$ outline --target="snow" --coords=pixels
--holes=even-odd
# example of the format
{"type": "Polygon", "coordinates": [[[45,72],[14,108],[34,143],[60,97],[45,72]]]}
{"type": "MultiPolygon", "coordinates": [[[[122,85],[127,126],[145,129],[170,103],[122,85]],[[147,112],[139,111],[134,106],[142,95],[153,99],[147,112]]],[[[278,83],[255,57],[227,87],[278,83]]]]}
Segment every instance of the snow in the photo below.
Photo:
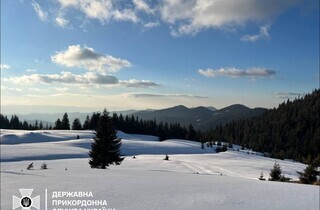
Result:
{"type": "MultiPolygon", "coordinates": [[[[248,154],[244,151],[230,151],[219,153],[214,153],[215,147],[202,149],[200,143],[183,140],[173,139],[161,142],[154,136],[125,134],[119,130],[118,134],[122,139],[122,153],[127,156],[120,166],[112,166],[107,170],[90,169],[88,162],[88,152],[94,135],[92,131],[31,131],[1,130],[1,209],[12,209],[12,195],[19,195],[18,188],[34,188],[34,194],[44,196],[45,189],[48,189],[49,197],[48,209],[52,209],[52,191],[92,191],[95,199],[105,199],[108,203],[108,208],[125,209],[244,209],[319,209],[319,186],[263,181],[257,179],[262,171],[266,179],[275,161],[280,164],[285,175],[294,179],[298,179],[296,171],[301,171],[305,168],[305,164],[284,160],[277,160],[261,156],[260,154],[248,154]],[[48,170],[40,170],[40,166],[45,161],[48,165],[48,170]],[[34,163],[34,170],[26,170],[27,164],[34,163]],[[165,154],[169,155],[170,161],[163,161],[165,154]],[[135,160],[131,157],[135,155],[135,160]],[[79,135],[80,139],[75,138],[79,135]]],[[[40,209],[45,209],[43,201],[40,209]]]]}

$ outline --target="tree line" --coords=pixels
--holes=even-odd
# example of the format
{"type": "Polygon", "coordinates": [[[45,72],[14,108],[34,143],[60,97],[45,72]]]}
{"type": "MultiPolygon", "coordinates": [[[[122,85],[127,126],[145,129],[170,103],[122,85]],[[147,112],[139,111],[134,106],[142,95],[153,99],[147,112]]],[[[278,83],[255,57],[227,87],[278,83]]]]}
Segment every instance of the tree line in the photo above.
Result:
{"type": "Polygon", "coordinates": [[[276,108],[269,110],[261,116],[243,120],[234,121],[223,126],[219,125],[205,134],[206,138],[214,141],[219,140],[236,144],[258,151],[267,153],[272,157],[281,159],[285,158],[307,163],[320,158],[320,90],[318,89],[311,93],[292,101],[288,100],[282,103],[276,108]]]}
{"type": "Polygon", "coordinates": [[[20,121],[17,115],[12,115],[10,119],[6,116],[2,114],[0,114],[0,128],[3,129],[14,129],[33,130],[41,130],[45,129],[47,130],[52,129],[52,126],[47,124],[45,125],[43,125],[42,121],[40,121],[36,120],[35,123],[31,123],[26,121],[27,120],[21,121],[20,121]]]}
{"type": "MultiPolygon", "coordinates": [[[[156,120],[144,120],[134,116],[130,116],[126,115],[125,118],[122,114],[112,113],[114,114],[110,117],[114,126],[116,130],[120,130],[126,133],[131,133],[149,135],[154,135],[159,137],[159,140],[172,139],[186,139],[195,141],[199,141],[202,135],[200,131],[195,129],[191,123],[188,127],[182,126],[178,123],[157,122],[156,120]]],[[[5,129],[13,129],[36,130],[52,130],[50,129],[59,130],[96,130],[98,127],[98,123],[100,119],[101,113],[99,112],[95,112],[90,115],[92,116],[87,115],[83,125],[78,118],[75,118],[71,124],[67,113],[64,114],[61,119],[59,118],[56,120],[53,126],[47,124],[44,126],[42,122],[37,121],[33,124],[29,123],[24,120],[23,122],[19,120],[18,116],[12,115],[10,120],[5,116],[1,114],[0,117],[0,128],[5,129]]]]}

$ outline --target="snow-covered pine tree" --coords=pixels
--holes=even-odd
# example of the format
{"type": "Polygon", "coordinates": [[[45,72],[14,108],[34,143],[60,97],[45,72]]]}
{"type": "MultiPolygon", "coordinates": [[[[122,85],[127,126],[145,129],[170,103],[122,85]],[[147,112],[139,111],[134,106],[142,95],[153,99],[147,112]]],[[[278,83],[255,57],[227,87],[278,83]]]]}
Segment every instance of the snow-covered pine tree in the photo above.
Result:
{"type": "Polygon", "coordinates": [[[96,136],[91,146],[91,149],[89,153],[90,158],[89,163],[92,169],[93,168],[106,169],[110,165],[120,165],[124,158],[121,156],[120,151],[121,143],[121,139],[117,137],[117,134],[112,122],[112,120],[109,116],[109,112],[105,108],[101,115],[100,115],[96,132],[96,136]]]}

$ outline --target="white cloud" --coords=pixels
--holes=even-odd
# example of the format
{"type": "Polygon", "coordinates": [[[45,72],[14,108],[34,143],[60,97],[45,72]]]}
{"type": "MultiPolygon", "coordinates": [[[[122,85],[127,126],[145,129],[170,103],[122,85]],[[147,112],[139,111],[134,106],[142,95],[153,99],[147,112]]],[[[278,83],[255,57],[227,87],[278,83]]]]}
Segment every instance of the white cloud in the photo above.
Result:
{"type": "Polygon", "coordinates": [[[161,21],[169,25],[171,35],[176,37],[184,35],[195,35],[200,32],[209,29],[231,30],[233,31],[244,26],[248,23],[253,23],[261,26],[259,34],[253,35],[246,35],[241,38],[244,41],[255,41],[262,38],[269,38],[268,27],[262,26],[273,21],[281,14],[290,8],[304,1],[302,0],[209,0],[162,0],[158,1],[144,0],[116,1],[114,0],[57,0],[59,3],[59,8],[54,11],[58,11],[54,20],[57,25],[64,27],[71,24],[71,17],[66,18],[58,13],[62,11],[67,15],[68,10],[74,10],[81,13],[79,16],[82,22],[86,23],[90,20],[98,20],[103,24],[113,21],[126,21],[134,23],[140,23],[147,28],[152,28],[158,26],[161,21]]]}
{"type": "Polygon", "coordinates": [[[130,9],[125,9],[121,11],[119,10],[114,10],[112,13],[114,19],[120,21],[128,21],[133,22],[135,23],[139,21],[139,19],[136,15],[134,11],[130,9]]]}
{"type": "Polygon", "coordinates": [[[161,24],[158,22],[149,22],[145,24],[144,23],[144,27],[148,28],[152,28],[157,27],[161,24]]]}
{"type": "Polygon", "coordinates": [[[111,16],[112,6],[112,1],[108,0],[58,0],[63,8],[65,8],[72,7],[81,11],[86,15],[86,17],[93,19],[97,19],[101,21],[103,23],[109,20],[111,16]]]}
{"type": "Polygon", "coordinates": [[[69,91],[69,88],[65,87],[60,87],[62,88],[53,88],[54,91],[61,93],[65,93],[69,91]]]}
{"type": "Polygon", "coordinates": [[[5,82],[10,81],[16,84],[28,85],[45,84],[54,84],[77,85],[96,85],[97,87],[101,86],[119,87],[142,88],[147,88],[161,86],[154,82],[147,80],[138,80],[134,79],[128,80],[121,80],[119,81],[117,77],[110,75],[99,74],[91,72],[88,72],[84,74],[74,74],[70,72],[62,72],[59,74],[37,74],[25,75],[18,77],[3,78],[5,82]]]}
{"type": "Polygon", "coordinates": [[[9,87],[2,85],[1,86],[1,90],[5,92],[20,92],[23,90],[20,88],[15,88],[9,87]]]}
{"type": "Polygon", "coordinates": [[[259,34],[251,35],[245,35],[242,37],[241,38],[242,41],[254,42],[260,39],[270,39],[270,35],[268,31],[270,27],[270,25],[265,25],[260,27],[260,31],[259,34]]]}
{"type": "Polygon", "coordinates": [[[173,28],[171,32],[172,35],[177,36],[187,34],[196,34],[200,31],[210,28],[216,28],[220,29],[241,26],[249,22],[256,22],[258,23],[268,21],[274,18],[290,7],[301,1],[299,0],[284,0],[280,1],[276,0],[270,0],[266,1],[262,0],[164,0],[160,8],[160,12],[162,20],[173,25],[173,28]]]}
{"type": "Polygon", "coordinates": [[[126,94],[122,94],[126,97],[144,98],[207,98],[209,97],[202,96],[182,94],[159,94],[141,93],[124,93],[126,94]]]}
{"type": "Polygon", "coordinates": [[[85,46],[83,48],[79,45],[70,45],[67,50],[58,52],[51,57],[52,62],[63,66],[70,67],[76,67],[85,69],[91,71],[96,71],[101,73],[105,73],[116,72],[126,67],[131,67],[131,63],[124,59],[116,58],[110,55],[100,54],[94,51],[94,49],[85,46]]]}
{"type": "Polygon", "coordinates": [[[143,80],[129,79],[131,80],[126,80],[120,81],[120,84],[125,86],[128,87],[139,88],[143,88],[156,87],[160,86],[160,85],[154,82],[147,80],[143,80]]]}
{"type": "Polygon", "coordinates": [[[47,19],[48,13],[44,11],[38,3],[33,0],[32,1],[32,3],[31,4],[33,8],[39,17],[41,21],[46,21],[47,19]]]}
{"type": "Polygon", "coordinates": [[[252,78],[259,77],[267,77],[275,74],[275,71],[265,68],[264,68],[255,67],[244,70],[235,68],[222,68],[214,70],[215,69],[210,69],[210,68],[206,70],[199,69],[198,72],[199,73],[204,76],[209,77],[221,76],[230,77],[254,77],[252,78]]]}
{"type": "Polygon", "coordinates": [[[26,72],[37,72],[37,69],[26,69],[26,72]]]}
{"type": "Polygon", "coordinates": [[[61,12],[60,11],[55,19],[55,23],[59,26],[63,28],[66,28],[69,24],[69,20],[68,20],[65,18],[63,13],[61,12]]]}
{"type": "Polygon", "coordinates": [[[105,23],[111,20],[112,19],[120,21],[125,21],[138,22],[139,18],[138,18],[133,10],[127,8],[122,10],[120,10],[114,6],[114,1],[110,0],[58,0],[61,6],[61,9],[72,8],[76,9],[80,11],[85,14],[86,17],[90,19],[98,19],[101,23],[105,23]]]}
{"type": "Polygon", "coordinates": [[[0,69],[2,70],[6,69],[10,69],[12,67],[10,65],[4,64],[0,64],[0,69]]]}
{"type": "Polygon", "coordinates": [[[300,93],[290,92],[278,92],[280,93],[276,93],[275,96],[276,98],[285,99],[291,99],[298,98],[304,95],[305,94],[300,93]]]}
{"type": "Polygon", "coordinates": [[[89,72],[85,74],[81,74],[77,75],[70,72],[61,72],[61,74],[38,74],[24,75],[20,77],[12,77],[7,80],[9,80],[16,84],[18,84],[31,85],[40,83],[45,84],[59,83],[60,84],[88,84],[111,85],[117,84],[119,82],[117,78],[113,76],[109,75],[105,75],[97,74],[90,72],[89,72]]]}
{"type": "Polygon", "coordinates": [[[147,3],[143,0],[133,0],[133,2],[135,6],[136,9],[140,11],[143,11],[149,14],[153,14],[154,12],[147,3]]]}

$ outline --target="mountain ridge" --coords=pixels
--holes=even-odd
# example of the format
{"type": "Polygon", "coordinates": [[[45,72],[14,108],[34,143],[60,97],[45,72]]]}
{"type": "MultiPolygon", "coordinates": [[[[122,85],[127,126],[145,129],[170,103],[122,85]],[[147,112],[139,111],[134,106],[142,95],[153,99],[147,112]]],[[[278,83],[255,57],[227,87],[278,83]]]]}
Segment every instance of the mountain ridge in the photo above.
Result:
{"type": "MultiPolygon", "coordinates": [[[[246,106],[242,104],[234,104],[229,106],[228,106],[221,109],[217,109],[213,107],[198,106],[189,108],[183,105],[179,105],[162,109],[154,110],[156,109],[137,110],[129,109],[131,110],[117,111],[111,111],[111,113],[115,113],[124,115],[133,115],[141,119],[146,120],[151,120],[156,119],[158,122],[179,123],[184,126],[191,124],[196,128],[204,131],[214,127],[220,124],[224,124],[231,121],[243,119],[260,115],[268,109],[258,107],[253,109],[246,106]]],[[[48,114],[40,113],[33,113],[31,114],[18,114],[19,120],[26,120],[29,122],[34,122],[35,120],[42,121],[49,124],[53,125],[58,118],[62,119],[63,113],[52,113],[48,114]]],[[[76,112],[69,112],[68,115],[71,123],[75,118],[79,118],[82,124],[84,122],[87,115],[91,116],[93,112],[88,113],[76,112]]]]}

